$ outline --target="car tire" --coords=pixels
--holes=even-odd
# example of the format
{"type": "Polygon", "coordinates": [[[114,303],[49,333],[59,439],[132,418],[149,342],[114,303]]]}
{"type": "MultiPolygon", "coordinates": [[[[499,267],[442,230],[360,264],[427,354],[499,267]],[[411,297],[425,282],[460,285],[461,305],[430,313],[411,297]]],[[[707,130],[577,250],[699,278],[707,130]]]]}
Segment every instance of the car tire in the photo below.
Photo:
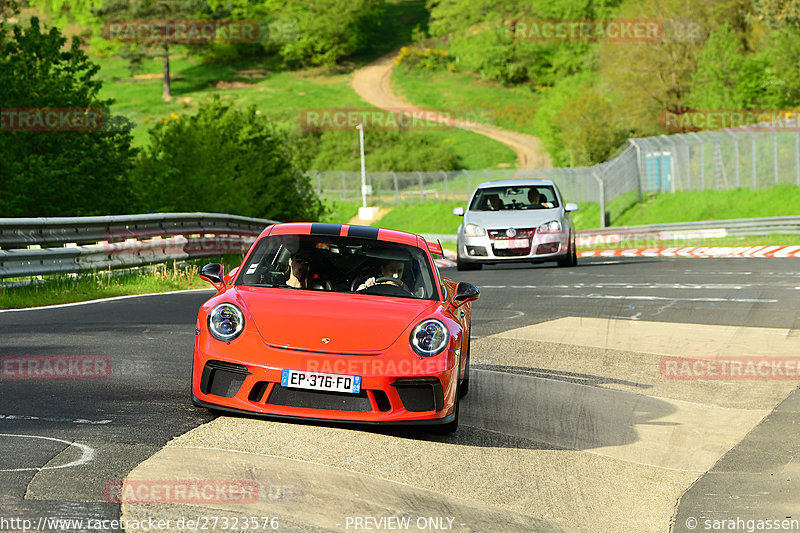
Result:
{"type": "Polygon", "coordinates": [[[470,365],[470,348],[471,340],[468,336],[467,342],[467,346],[465,358],[465,365],[464,378],[460,380],[459,387],[459,394],[461,398],[467,396],[469,389],[470,377],[469,379],[470,365]]]}
{"type": "Polygon", "coordinates": [[[457,257],[456,266],[458,271],[465,271],[480,270],[482,266],[480,263],[468,263],[461,260],[460,256],[457,257]]]}
{"type": "Polygon", "coordinates": [[[577,265],[577,254],[573,243],[570,247],[568,254],[564,257],[557,260],[558,267],[573,267],[577,265]]]}
{"type": "Polygon", "coordinates": [[[457,390],[455,397],[454,418],[450,422],[436,426],[431,426],[432,432],[439,435],[449,435],[454,433],[457,431],[459,424],[460,396],[460,390],[457,390]]]}

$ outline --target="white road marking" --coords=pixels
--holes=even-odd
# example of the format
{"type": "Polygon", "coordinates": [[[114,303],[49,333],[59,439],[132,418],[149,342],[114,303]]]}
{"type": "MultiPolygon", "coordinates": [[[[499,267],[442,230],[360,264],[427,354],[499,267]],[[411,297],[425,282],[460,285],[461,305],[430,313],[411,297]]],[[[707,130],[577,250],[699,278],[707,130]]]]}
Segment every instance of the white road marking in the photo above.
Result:
{"type": "Polygon", "coordinates": [[[66,422],[79,424],[102,425],[112,423],[112,420],[98,420],[74,419],[59,417],[42,417],[29,415],[0,414],[0,420],[31,420],[60,423],[61,422],[66,422]]]}
{"type": "Polygon", "coordinates": [[[0,313],[31,311],[47,309],[54,309],[71,307],[121,300],[142,297],[166,295],[207,291],[208,292],[216,290],[212,288],[204,289],[195,289],[172,291],[157,293],[130,295],[121,296],[99,299],[77,302],[44,306],[24,308],[6,309],[0,309],[0,313]]]}
{"type": "Polygon", "coordinates": [[[61,443],[78,448],[81,452],[81,457],[76,460],[66,464],[55,466],[33,467],[10,469],[0,469],[0,472],[42,471],[47,470],[60,469],[83,465],[93,460],[95,454],[95,450],[89,446],[56,438],[32,435],[6,434],[0,433],[0,437],[9,437],[26,438],[47,440],[61,443]]]}

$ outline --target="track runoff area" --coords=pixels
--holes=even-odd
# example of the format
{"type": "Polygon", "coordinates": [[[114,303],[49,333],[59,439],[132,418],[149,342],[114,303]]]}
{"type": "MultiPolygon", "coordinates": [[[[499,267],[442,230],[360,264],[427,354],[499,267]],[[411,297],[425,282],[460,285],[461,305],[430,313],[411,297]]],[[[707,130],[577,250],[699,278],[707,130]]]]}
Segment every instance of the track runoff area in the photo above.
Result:
{"type": "Polygon", "coordinates": [[[0,413],[0,444],[5,452],[0,475],[3,519],[27,519],[6,529],[36,529],[42,516],[47,530],[70,530],[52,519],[97,520],[77,530],[223,531],[238,530],[333,531],[701,531],[798,530],[800,487],[795,459],[800,407],[797,393],[800,352],[800,276],[797,259],[698,259],[679,257],[586,257],[574,269],[538,266],[489,266],[475,273],[444,267],[442,274],[476,283],[482,294],[473,311],[472,386],[462,405],[462,427],[454,436],[433,436],[420,431],[269,421],[245,417],[215,416],[189,405],[187,393],[195,312],[209,292],[183,293],[0,314],[0,350],[7,357],[31,356],[96,357],[85,379],[3,379],[4,413],[0,413]],[[43,394],[60,400],[42,403],[43,394]]]}

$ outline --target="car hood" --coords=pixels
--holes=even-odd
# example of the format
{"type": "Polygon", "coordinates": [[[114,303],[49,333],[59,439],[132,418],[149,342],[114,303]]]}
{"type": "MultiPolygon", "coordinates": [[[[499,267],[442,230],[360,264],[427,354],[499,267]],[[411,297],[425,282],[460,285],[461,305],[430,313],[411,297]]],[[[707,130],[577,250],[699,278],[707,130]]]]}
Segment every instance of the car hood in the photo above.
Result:
{"type": "Polygon", "coordinates": [[[544,223],[553,220],[558,220],[562,218],[561,212],[561,208],[552,208],[550,209],[514,210],[506,211],[469,211],[466,213],[464,223],[470,223],[478,225],[488,229],[517,228],[535,228],[544,223]]]}
{"type": "Polygon", "coordinates": [[[374,353],[387,349],[412,325],[435,310],[439,305],[438,301],[298,290],[237,287],[237,294],[256,326],[264,341],[271,346],[309,351],[343,353],[374,353]],[[330,339],[326,344],[322,339],[330,339]]]}

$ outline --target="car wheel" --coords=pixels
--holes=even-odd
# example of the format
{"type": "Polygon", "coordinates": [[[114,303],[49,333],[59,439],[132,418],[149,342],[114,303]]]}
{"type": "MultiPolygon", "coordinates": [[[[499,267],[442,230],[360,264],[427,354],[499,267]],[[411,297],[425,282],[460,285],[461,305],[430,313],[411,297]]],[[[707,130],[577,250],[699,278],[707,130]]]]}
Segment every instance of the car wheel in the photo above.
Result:
{"type": "Polygon", "coordinates": [[[460,381],[459,388],[459,394],[461,398],[465,397],[468,393],[469,389],[470,355],[470,347],[471,341],[470,336],[467,341],[467,346],[465,358],[465,367],[464,378],[460,381]]]}
{"type": "Polygon", "coordinates": [[[463,271],[480,270],[482,266],[480,263],[471,263],[463,262],[459,256],[456,261],[457,265],[457,271],[463,271]]]}
{"type": "Polygon", "coordinates": [[[457,389],[455,399],[454,416],[453,420],[445,424],[435,426],[431,426],[433,433],[441,435],[448,435],[456,432],[459,425],[459,420],[460,400],[459,402],[460,391],[457,389]]]}
{"type": "Polygon", "coordinates": [[[577,265],[577,256],[576,251],[574,246],[570,246],[570,249],[567,255],[557,260],[557,265],[560,267],[573,267],[577,265]]]}

